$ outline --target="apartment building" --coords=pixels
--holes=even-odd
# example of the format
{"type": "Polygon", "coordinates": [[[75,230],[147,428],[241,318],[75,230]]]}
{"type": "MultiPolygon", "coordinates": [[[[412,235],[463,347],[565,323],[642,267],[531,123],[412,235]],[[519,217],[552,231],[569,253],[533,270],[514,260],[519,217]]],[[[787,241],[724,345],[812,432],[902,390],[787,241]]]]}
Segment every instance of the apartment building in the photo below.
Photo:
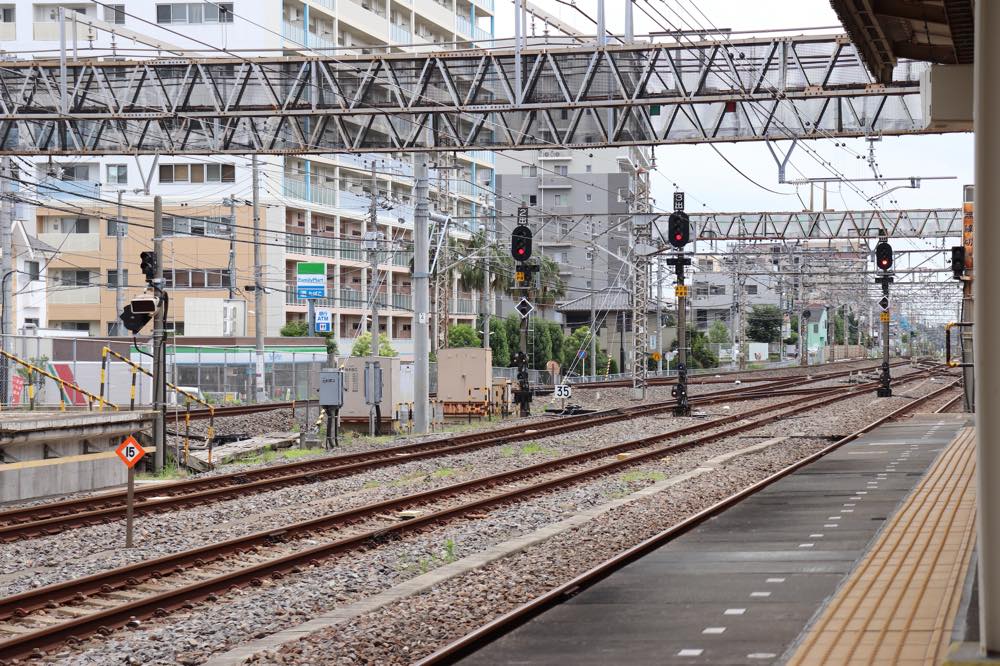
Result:
{"type": "MultiPolygon", "coordinates": [[[[50,265],[46,318],[39,325],[105,336],[117,320],[114,286],[122,279],[130,298],[143,289],[138,254],[152,245],[152,196],[161,196],[165,218],[165,263],[171,295],[170,325],[178,334],[221,335],[252,334],[258,320],[271,337],[289,320],[306,317],[306,303],[295,298],[294,275],[298,261],[326,263],[329,295],[317,305],[332,308],[341,349],[349,350],[353,337],[364,327],[368,285],[374,278],[379,286],[382,327],[402,354],[409,355],[412,312],[409,247],[412,239],[412,161],[409,155],[333,155],[292,157],[260,156],[259,164],[265,312],[253,311],[252,221],[250,206],[252,175],[249,158],[161,156],[15,160],[35,207],[20,214],[29,232],[60,252],[50,265]],[[127,225],[122,276],[115,270],[117,200],[120,196],[127,225]],[[372,230],[386,238],[374,276],[360,241],[372,230]],[[378,201],[375,222],[368,215],[372,196],[378,201]],[[230,271],[230,251],[235,254],[236,270],[230,271]]],[[[24,57],[59,54],[59,6],[67,10],[68,57],[148,57],[142,45],[72,19],[74,12],[184,48],[211,54],[201,43],[213,44],[246,56],[304,52],[336,55],[450,48],[455,44],[489,44],[493,34],[493,0],[309,0],[206,2],[127,0],[106,8],[90,2],[19,1],[0,5],[0,48],[24,57]]],[[[492,152],[457,153],[444,178],[432,172],[432,208],[455,217],[457,230],[475,230],[492,212],[495,181],[492,152]]],[[[455,281],[448,300],[452,321],[474,321],[478,295],[462,291],[455,281]]]]}
{"type": "MultiPolygon", "coordinates": [[[[597,291],[626,286],[630,277],[624,258],[629,251],[630,198],[634,195],[637,168],[648,168],[647,151],[637,148],[607,149],[584,152],[554,148],[497,156],[497,208],[501,219],[512,224],[518,208],[527,206],[536,250],[554,260],[567,291],[567,302],[597,291]]],[[[554,317],[556,310],[542,314],[554,317]]]]}

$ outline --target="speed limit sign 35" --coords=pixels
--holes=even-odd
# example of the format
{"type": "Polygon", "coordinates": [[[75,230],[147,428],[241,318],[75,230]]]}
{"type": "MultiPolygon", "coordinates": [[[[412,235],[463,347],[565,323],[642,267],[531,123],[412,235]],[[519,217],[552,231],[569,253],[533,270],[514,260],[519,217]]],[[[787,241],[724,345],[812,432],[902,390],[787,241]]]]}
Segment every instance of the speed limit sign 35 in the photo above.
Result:
{"type": "Polygon", "coordinates": [[[565,399],[571,398],[571,389],[570,385],[563,384],[555,386],[555,397],[565,399]]]}

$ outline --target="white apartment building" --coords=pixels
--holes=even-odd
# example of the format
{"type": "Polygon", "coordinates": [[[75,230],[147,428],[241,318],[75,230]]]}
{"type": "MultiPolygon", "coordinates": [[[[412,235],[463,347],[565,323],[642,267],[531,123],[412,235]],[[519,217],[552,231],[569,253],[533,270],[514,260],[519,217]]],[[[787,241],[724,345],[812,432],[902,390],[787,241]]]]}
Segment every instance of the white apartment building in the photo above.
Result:
{"type": "MultiPolygon", "coordinates": [[[[250,205],[252,176],[249,157],[126,157],[14,160],[24,180],[37,181],[37,188],[20,186],[32,193],[38,206],[20,213],[27,231],[61,252],[51,264],[48,310],[40,326],[107,335],[117,318],[113,288],[121,278],[128,287],[127,300],[143,289],[137,253],[151,246],[152,196],[161,195],[165,216],[164,261],[172,297],[171,326],[180,335],[194,323],[185,321],[185,298],[243,300],[246,320],[238,329],[251,334],[259,316],[267,336],[275,336],[287,321],[306,317],[306,302],[295,298],[294,279],[298,261],[326,263],[328,297],[316,305],[333,308],[335,330],[342,352],[348,352],[359,327],[364,327],[370,269],[360,242],[366,232],[376,230],[399,245],[386,248],[378,272],[381,327],[402,355],[412,354],[411,331],[412,305],[410,269],[413,206],[411,157],[384,154],[283,157],[259,156],[259,172],[266,313],[253,312],[253,294],[244,288],[253,283],[250,205]],[[115,271],[114,203],[120,196],[129,222],[123,276],[115,271]],[[235,211],[237,275],[229,274],[230,215],[235,211]],[[369,207],[372,195],[378,198],[377,230],[370,227],[369,207]],[[370,170],[374,159],[377,174],[373,183],[370,170]],[[230,298],[230,279],[237,289],[230,298]]],[[[59,51],[59,7],[159,40],[166,44],[211,55],[204,42],[243,56],[295,53],[353,54],[453,48],[455,43],[487,45],[492,40],[494,0],[234,0],[230,2],[129,0],[106,7],[93,3],[19,0],[0,4],[0,48],[6,58],[58,57],[59,51]]],[[[431,174],[432,209],[455,216],[458,229],[474,230],[492,212],[495,181],[492,152],[459,153],[447,179],[431,174]]],[[[148,57],[156,53],[145,44],[69,19],[66,25],[68,57],[148,57]]],[[[460,290],[456,278],[448,301],[453,321],[475,321],[478,295],[460,290]]],[[[224,322],[198,321],[197,331],[228,331],[224,322]]],[[[226,310],[201,304],[190,313],[226,310]]]]}

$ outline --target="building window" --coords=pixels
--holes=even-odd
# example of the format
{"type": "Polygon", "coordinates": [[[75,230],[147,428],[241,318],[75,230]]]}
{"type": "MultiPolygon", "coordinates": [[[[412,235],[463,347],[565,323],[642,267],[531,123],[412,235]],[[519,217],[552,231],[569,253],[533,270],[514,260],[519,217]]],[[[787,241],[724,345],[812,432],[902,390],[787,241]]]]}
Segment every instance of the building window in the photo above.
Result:
{"type": "Polygon", "coordinates": [[[587,193],[585,196],[585,198],[587,202],[591,202],[592,200],[592,195],[591,193],[587,193]]]}
{"type": "Polygon", "coordinates": [[[115,4],[113,5],[104,5],[104,20],[109,23],[121,25],[125,24],[125,4],[115,4]]]}
{"type": "Polygon", "coordinates": [[[169,288],[214,289],[228,287],[229,281],[229,269],[177,269],[164,271],[165,286],[169,288]]]}
{"type": "Polygon", "coordinates": [[[156,7],[157,23],[161,24],[182,23],[194,24],[209,23],[233,23],[233,2],[227,3],[190,3],[158,4],[156,7]]]}
{"type": "Polygon", "coordinates": [[[60,274],[59,284],[63,286],[78,287],[90,286],[91,271],[87,270],[79,270],[63,269],[60,274]]]}
{"type": "Polygon", "coordinates": [[[523,165],[521,168],[521,173],[522,177],[533,177],[537,176],[537,166],[529,165],[523,165]]]}
{"type": "Polygon", "coordinates": [[[751,295],[755,295],[758,293],[758,289],[757,285],[745,285],[745,290],[746,294],[751,295]]]}
{"type": "Polygon", "coordinates": [[[235,165],[231,164],[173,164],[159,166],[159,183],[180,183],[235,182],[235,165]]]}
{"type": "Polygon", "coordinates": [[[15,7],[6,7],[1,9],[0,10],[0,23],[16,23],[15,7]]]}
{"type": "Polygon", "coordinates": [[[65,181],[89,181],[89,165],[67,165],[60,168],[60,180],[65,181]]]}
{"type": "Polygon", "coordinates": [[[562,206],[563,204],[563,195],[558,193],[554,195],[554,205],[557,206],[562,206]]]}
{"type": "Polygon", "coordinates": [[[725,295],[726,291],[725,285],[718,285],[712,284],[709,288],[709,295],[725,295]]]}
{"type": "Polygon", "coordinates": [[[164,323],[164,329],[166,333],[171,334],[177,336],[184,336],[184,323],[175,321],[168,321],[164,323]]]}
{"type": "Polygon", "coordinates": [[[127,185],[128,181],[127,170],[127,165],[107,165],[107,180],[108,184],[123,185],[127,185]]]}
{"type": "Polygon", "coordinates": [[[70,218],[65,221],[64,228],[64,233],[85,234],[90,233],[90,222],[89,218],[70,218]]]}
{"type": "Polygon", "coordinates": [[[592,166],[591,164],[587,164],[585,167],[586,174],[587,173],[592,173],[592,166]]]}
{"type": "MultiPolygon", "coordinates": [[[[107,273],[106,287],[110,288],[116,288],[119,286],[117,270],[109,269],[107,273]]],[[[124,269],[122,272],[123,281],[121,286],[128,287],[128,269],[124,269]]]]}
{"type": "Polygon", "coordinates": [[[189,218],[169,216],[163,216],[163,236],[207,236],[221,238],[228,238],[230,234],[228,222],[229,218],[215,217],[189,218]]]}
{"type": "Polygon", "coordinates": [[[818,334],[819,332],[819,325],[814,323],[812,326],[813,326],[813,331],[811,331],[815,334],[818,334]]]}
{"type": "Polygon", "coordinates": [[[555,170],[556,174],[562,176],[568,176],[568,165],[556,165],[555,170]]]}
{"type": "MultiPolygon", "coordinates": [[[[106,226],[106,235],[113,238],[118,232],[118,221],[113,218],[108,218],[106,226]]],[[[122,228],[122,235],[127,237],[128,229],[127,218],[122,220],[121,224],[122,228]]]]}
{"type": "Polygon", "coordinates": [[[40,265],[38,261],[25,261],[25,272],[27,273],[29,281],[35,281],[39,280],[40,276],[40,265]]]}
{"type": "Polygon", "coordinates": [[[69,322],[65,321],[60,323],[59,329],[67,331],[88,332],[90,331],[90,326],[89,322],[69,322]]]}

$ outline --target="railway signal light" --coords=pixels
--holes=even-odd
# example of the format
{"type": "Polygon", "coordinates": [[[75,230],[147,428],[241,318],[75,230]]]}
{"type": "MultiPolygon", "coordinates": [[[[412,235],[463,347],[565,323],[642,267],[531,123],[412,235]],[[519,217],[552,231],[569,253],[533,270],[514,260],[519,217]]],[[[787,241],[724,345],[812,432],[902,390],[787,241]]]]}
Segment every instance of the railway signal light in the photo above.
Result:
{"type": "Polygon", "coordinates": [[[893,253],[891,245],[888,242],[883,240],[878,242],[875,249],[876,263],[879,270],[888,271],[893,266],[893,253]]]}
{"type": "Polygon", "coordinates": [[[532,231],[527,225],[519,225],[512,230],[511,241],[511,256],[517,261],[526,261],[532,256],[532,231]]]}
{"type": "Polygon", "coordinates": [[[668,241],[670,245],[677,249],[682,249],[686,244],[690,242],[690,223],[688,215],[682,211],[678,211],[671,214],[668,220],[668,241]]]}
{"type": "Polygon", "coordinates": [[[960,280],[964,274],[965,268],[966,251],[964,246],[953,246],[951,249],[951,268],[954,278],[960,280]]]}
{"type": "Polygon", "coordinates": [[[151,282],[155,277],[158,266],[158,259],[156,253],[152,251],[142,251],[140,255],[141,264],[140,265],[141,270],[147,281],[151,282]]]}

